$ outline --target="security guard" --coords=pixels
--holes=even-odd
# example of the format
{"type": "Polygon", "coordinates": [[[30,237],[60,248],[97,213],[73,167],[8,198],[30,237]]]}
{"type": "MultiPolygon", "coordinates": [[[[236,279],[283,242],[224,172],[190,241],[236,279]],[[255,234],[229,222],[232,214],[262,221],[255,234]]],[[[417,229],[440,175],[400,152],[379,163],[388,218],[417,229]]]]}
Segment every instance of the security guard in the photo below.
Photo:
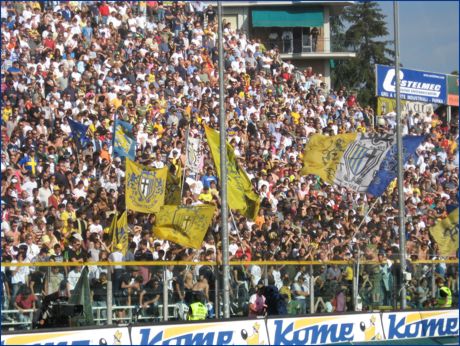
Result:
{"type": "Polygon", "coordinates": [[[439,289],[439,296],[437,299],[437,307],[446,308],[450,308],[452,305],[452,293],[450,289],[444,284],[444,279],[440,278],[436,278],[436,283],[439,289]]]}
{"type": "Polygon", "coordinates": [[[193,293],[193,302],[190,306],[188,320],[205,320],[208,312],[208,310],[206,306],[203,302],[201,295],[197,293],[193,293]]]}

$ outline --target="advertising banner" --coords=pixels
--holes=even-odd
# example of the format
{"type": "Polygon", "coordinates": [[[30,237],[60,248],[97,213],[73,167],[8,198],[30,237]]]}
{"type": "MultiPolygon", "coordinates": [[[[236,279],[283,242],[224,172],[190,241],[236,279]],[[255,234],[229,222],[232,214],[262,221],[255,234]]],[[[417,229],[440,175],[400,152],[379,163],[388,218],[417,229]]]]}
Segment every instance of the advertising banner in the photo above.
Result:
{"type": "Polygon", "coordinates": [[[458,311],[454,310],[439,310],[435,311],[411,312],[385,313],[382,316],[382,323],[384,327],[384,332],[387,340],[413,338],[439,337],[446,336],[457,336],[459,333],[459,318],[458,311]]]}
{"type": "Polygon", "coordinates": [[[362,314],[312,317],[277,319],[268,319],[268,330],[270,343],[274,345],[312,345],[366,341],[374,341],[383,340],[384,337],[379,313],[366,313],[362,314]]]}
{"type": "MultiPolygon", "coordinates": [[[[430,103],[443,104],[447,104],[447,88],[446,75],[434,73],[412,70],[400,68],[400,85],[401,99],[411,101],[430,103]]],[[[391,98],[396,98],[396,75],[394,67],[380,65],[376,65],[376,96],[391,98]]]]}
{"type": "MultiPolygon", "coordinates": [[[[403,118],[407,116],[411,110],[413,114],[419,113],[417,114],[423,115],[427,114],[432,115],[436,107],[436,104],[416,102],[401,100],[401,115],[403,118]]],[[[396,101],[397,100],[383,97],[378,97],[377,104],[377,115],[385,115],[392,112],[396,112],[396,101]]]]}
{"type": "Polygon", "coordinates": [[[447,75],[447,89],[448,97],[447,104],[451,106],[459,106],[459,79],[458,75],[447,75]]]}
{"type": "Polygon", "coordinates": [[[269,344],[266,332],[265,320],[259,320],[232,321],[224,322],[200,323],[156,326],[134,327],[131,332],[133,345],[256,345],[269,344]]]}
{"type": "Polygon", "coordinates": [[[130,345],[131,343],[128,332],[128,328],[123,327],[119,328],[113,328],[77,330],[50,332],[30,332],[22,334],[18,334],[6,335],[2,332],[1,339],[1,345],[84,345],[130,345]]]}

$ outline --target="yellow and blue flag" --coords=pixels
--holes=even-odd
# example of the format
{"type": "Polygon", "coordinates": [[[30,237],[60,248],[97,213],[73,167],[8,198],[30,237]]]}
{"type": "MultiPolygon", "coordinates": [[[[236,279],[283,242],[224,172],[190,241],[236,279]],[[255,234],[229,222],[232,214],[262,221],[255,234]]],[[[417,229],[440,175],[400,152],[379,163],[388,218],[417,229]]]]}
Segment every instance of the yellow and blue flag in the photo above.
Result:
{"type": "Polygon", "coordinates": [[[197,249],[201,247],[204,238],[213,218],[216,206],[212,205],[185,206],[175,205],[164,205],[156,215],[156,224],[153,229],[155,236],[161,239],[168,240],[183,246],[197,249]]]}
{"type": "MultiPolygon", "coordinates": [[[[222,184],[226,183],[228,187],[228,203],[230,208],[238,211],[249,219],[254,220],[258,213],[260,205],[260,199],[257,193],[253,191],[252,183],[244,170],[240,168],[236,160],[232,146],[226,141],[227,155],[227,182],[222,182],[222,184]]],[[[207,139],[218,175],[218,176],[221,181],[220,162],[220,154],[219,150],[220,144],[219,134],[220,133],[205,125],[205,130],[207,139]]]]}
{"type": "Polygon", "coordinates": [[[459,240],[458,236],[459,228],[459,208],[457,207],[444,219],[437,222],[436,225],[429,229],[432,236],[438,245],[439,255],[447,257],[450,256],[454,256],[459,247],[459,240]]]}
{"type": "Polygon", "coordinates": [[[301,172],[303,175],[312,174],[317,175],[329,184],[336,184],[360,192],[366,192],[382,162],[385,158],[388,151],[395,142],[394,135],[382,135],[362,133],[348,133],[335,136],[329,136],[317,134],[312,135],[305,149],[303,157],[304,165],[301,172]]]}
{"type": "Polygon", "coordinates": [[[68,123],[71,130],[71,135],[76,144],[78,149],[84,149],[90,141],[89,136],[88,138],[87,133],[89,126],[90,125],[85,125],[74,120],[70,118],[68,118],[68,123]]]}
{"type": "Polygon", "coordinates": [[[121,157],[127,157],[131,160],[135,160],[136,141],[132,134],[133,125],[127,122],[120,120],[116,119],[114,122],[113,145],[113,150],[115,154],[121,157]]]}
{"type": "MultiPolygon", "coordinates": [[[[379,168],[376,174],[368,188],[367,192],[377,197],[383,194],[391,181],[395,179],[397,175],[398,153],[397,145],[395,143],[387,153],[385,158],[379,168]]],[[[417,147],[420,145],[425,138],[425,136],[403,136],[403,161],[404,163],[408,161],[410,157],[415,155],[417,147]]]]}
{"type": "Polygon", "coordinates": [[[127,209],[145,213],[151,213],[158,212],[164,203],[166,187],[166,181],[168,172],[167,167],[156,169],[138,164],[128,159],[126,161],[126,176],[125,180],[126,184],[126,205],[127,209]]]}

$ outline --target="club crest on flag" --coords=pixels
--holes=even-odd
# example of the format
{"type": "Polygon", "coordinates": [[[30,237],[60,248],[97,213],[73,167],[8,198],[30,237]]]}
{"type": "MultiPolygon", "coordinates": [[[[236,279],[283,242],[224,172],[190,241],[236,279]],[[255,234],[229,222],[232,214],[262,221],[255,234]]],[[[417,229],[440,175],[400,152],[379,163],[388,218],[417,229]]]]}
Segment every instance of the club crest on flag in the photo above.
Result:
{"type": "Polygon", "coordinates": [[[368,186],[372,180],[376,171],[382,162],[394,139],[392,135],[385,136],[363,135],[358,140],[351,143],[347,148],[344,153],[341,161],[342,165],[339,169],[339,173],[336,177],[336,183],[340,184],[359,190],[359,187],[364,186],[368,186]]]}
{"type": "Polygon", "coordinates": [[[148,213],[157,212],[164,203],[166,184],[167,168],[155,169],[137,164],[128,159],[127,161],[126,182],[126,204],[128,209],[148,213]]]}
{"type": "Polygon", "coordinates": [[[135,193],[134,194],[136,200],[140,202],[155,203],[154,198],[160,194],[164,189],[163,179],[158,179],[157,172],[153,171],[148,171],[142,170],[139,176],[132,172],[129,178],[130,183],[138,185],[134,189],[135,193]]]}

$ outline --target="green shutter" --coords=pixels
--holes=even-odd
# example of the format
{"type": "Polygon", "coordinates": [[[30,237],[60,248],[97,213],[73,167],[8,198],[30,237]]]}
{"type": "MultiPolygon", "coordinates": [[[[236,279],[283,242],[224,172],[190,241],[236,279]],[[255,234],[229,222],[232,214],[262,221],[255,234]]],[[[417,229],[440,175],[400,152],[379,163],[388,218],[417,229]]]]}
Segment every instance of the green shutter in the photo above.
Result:
{"type": "Polygon", "coordinates": [[[252,9],[252,26],[255,27],[321,27],[324,23],[323,9],[317,9],[301,7],[295,7],[293,8],[280,8],[258,9],[252,9]]]}

